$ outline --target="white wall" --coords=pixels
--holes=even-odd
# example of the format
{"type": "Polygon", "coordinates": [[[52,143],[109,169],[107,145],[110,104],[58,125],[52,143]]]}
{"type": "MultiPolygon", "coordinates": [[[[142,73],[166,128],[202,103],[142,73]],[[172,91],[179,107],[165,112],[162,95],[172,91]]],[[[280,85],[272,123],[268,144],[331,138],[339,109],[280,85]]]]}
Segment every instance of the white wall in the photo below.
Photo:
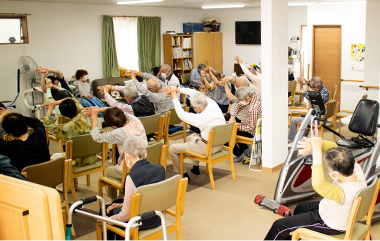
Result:
{"type": "MultiPolygon", "coordinates": [[[[88,70],[90,79],[102,78],[102,61],[101,47],[102,25],[102,15],[152,16],[161,16],[161,29],[162,33],[170,30],[182,32],[182,23],[187,22],[201,22],[207,15],[204,11],[193,9],[190,10],[186,9],[139,7],[104,5],[65,4],[57,3],[27,2],[0,2],[0,8],[2,12],[11,13],[27,13],[32,15],[28,17],[28,28],[30,40],[30,44],[20,45],[0,45],[0,64],[1,68],[0,75],[0,82],[2,87],[0,90],[1,100],[11,100],[16,96],[17,61],[20,56],[25,55],[31,56],[40,66],[60,69],[64,74],[66,79],[70,79],[77,69],[82,68],[88,70]]],[[[24,114],[29,113],[24,106],[22,97],[20,97],[16,103],[19,110],[24,114]]],[[[26,87],[26,82],[22,81],[22,92],[26,87]]]]}
{"type": "MultiPolygon", "coordinates": [[[[364,91],[357,86],[362,85],[368,85],[366,80],[364,78],[364,71],[351,70],[351,60],[350,56],[351,48],[351,44],[356,43],[366,43],[365,37],[366,21],[366,4],[326,5],[314,4],[309,6],[307,15],[308,21],[308,27],[310,40],[312,35],[312,26],[318,24],[338,24],[342,25],[342,47],[341,70],[341,79],[361,80],[365,80],[365,82],[341,82],[341,109],[354,110],[357,103],[365,91],[364,91]]],[[[312,43],[309,41],[308,49],[309,53],[309,63],[311,63],[311,49],[312,43]]]]}

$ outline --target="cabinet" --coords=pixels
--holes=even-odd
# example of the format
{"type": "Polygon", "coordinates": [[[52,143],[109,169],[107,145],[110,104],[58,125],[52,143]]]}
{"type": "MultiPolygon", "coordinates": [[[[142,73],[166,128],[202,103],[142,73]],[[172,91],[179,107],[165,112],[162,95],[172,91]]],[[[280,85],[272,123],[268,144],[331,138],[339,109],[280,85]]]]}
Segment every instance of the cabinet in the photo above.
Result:
{"type": "Polygon", "coordinates": [[[204,64],[208,67],[211,67],[216,70],[223,74],[223,32],[210,32],[208,33],[195,33],[196,43],[196,60],[197,58],[196,67],[200,64],[204,64]]]}
{"type": "Polygon", "coordinates": [[[164,63],[170,65],[174,74],[178,77],[185,73],[190,73],[193,68],[194,64],[193,40],[193,34],[181,34],[179,35],[175,34],[163,34],[164,46],[164,63]]]}

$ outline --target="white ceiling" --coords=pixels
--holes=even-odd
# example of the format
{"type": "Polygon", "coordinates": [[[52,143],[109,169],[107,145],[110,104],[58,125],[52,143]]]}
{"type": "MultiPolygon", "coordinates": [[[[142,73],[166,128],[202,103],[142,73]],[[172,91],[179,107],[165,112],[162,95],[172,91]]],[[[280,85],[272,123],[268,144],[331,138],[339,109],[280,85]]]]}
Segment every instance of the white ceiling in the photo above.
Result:
{"type": "MultiPolygon", "coordinates": [[[[245,4],[245,7],[260,7],[261,0],[164,0],[163,2],[155,3],[149,3],[133,4],[133,6],[163,7],[186,8],[200,8],[205,5],[218,5],[241,4],[245,4]]],[[[35,2],[65,3],[87,4],[104,5],[116,5],[116,2],[121,1],[129,1],[127,0],[17,0],[16,1],[35,2]]],[[[312,2],[316,3],[323,2],[351,2],[366,1],[364,0],[288,0],[289,3],[312,2]]],[[[1,0],[0,1],[14,1],[16,0],[1,0]]]]}

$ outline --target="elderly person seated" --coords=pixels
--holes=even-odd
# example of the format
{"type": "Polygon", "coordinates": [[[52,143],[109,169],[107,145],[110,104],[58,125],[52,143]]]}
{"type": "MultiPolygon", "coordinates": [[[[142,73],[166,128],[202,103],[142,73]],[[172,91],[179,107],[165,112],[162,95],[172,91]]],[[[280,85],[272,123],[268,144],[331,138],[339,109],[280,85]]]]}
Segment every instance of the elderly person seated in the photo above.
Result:
{"type": "Polygon", "coordinates": [[[147,96],[143,95],[139,95],[136,87],[133,83],[129,83],[124,86],[111,86],[109,85],[97,87],[104,95],[106,101],[110,107],[117,107],[123,111],[127,114],[133,115],[137,117],[142,116],[147,116],[155,114],[154,107],[147,96]],[[110,95],[110,91],[116,91],[123,92],[125,100],[128,102],[124,103],[116,100],[110,95]]]}
{"type": "Polygon", "coordinates": [[[198,67],[193,69],[190,74],[190,87],[194,87],[195,89],[199,90],[199,89],[201,85],[201,81],[202,77],[201,76],[201,72],[206,68],[204,64],[199,64],[198,67]]]}
{"type": "Polygon", "coordinates": [[[228,82],[225,84],[226,80],[223,80],[223,77],[219,71],[214,70],[210,67],[209,66],[208,71],[208,72],[212,80],[215,84],[216,86],[214,92],[214,99],[223,113],[227,113],[229,108],[230,102],[227,96],[225,88],[226,84],[228,88],[231,88],[231,83],[228,82]]]}
{"type": "MultiPolygon", "coordinates": [[[[262,111],[261,96],[255,92],[252,93],[247,87],[240,87],[236,92],[236,96],[239,100],[239,102],[231,112],[231,116],[230,121],[235,121],[236,117],[242,109],[247,108],[248,116],[241,120],[241,124],[237,132],[237,135],[248,137],[252,138],[255,134],[257,122],[261,115],[262,111]]],[[[233,152],[236,157],[233,162],[238,162],[243,160],[247,156],[249,156],[250,152],[248,146],[245,144],[240,143],[236,143],[233,152]]]]}
{"type": "MultiPolygon", "coordinates": [[[[124,199],[118,199],[113,201],[111,205],[107,207],[106,211],[108,216],[112,219],[123,222],[128,222],[129,216],[131,196],[133,195],[138,187],[159,182],[165,180],[165,170],[163,166],[159,164],[151,164],[145,159],[147,156],[147,144],[146,140],[139,137],[134,136],[127,139],[124,143],[124,159],[131,171],[127,174],[125,182],[125,188],[124,199]]],[[[144,221],[143,225],[138,229],[141,230],[150,229],[158,226],[161,224],[159,216],[144,221]]],[[[114,232],[108,232],[108,240],[113,240],[114,232]]]]}
{"type": "Polygon", "coordinates": [[[179,79],[177,77],[172,71],[171,67],[167,64],[162,64],[164,65],[161,65],[159,73],[158,72],[157,77],[162,81],[169,86],[172,86],[179,87],[180,85],[179,79]]]}
{"type": "MultiPolygon", "coordinates": [[[[140,120],[134,116],[129,114],[125,115],[123,111],[117,107],[105,108],[91,107],[85,109],[86,115],[90,115],[92,118],[92,129],[90,133],[94,141],[101,143],[105,142],[111,144],[117,144],[117,148],[119,153],[118,161],[116,166],[111,166],[107,167],[106,172],[106,177],[113,177],[118,179],[122,178],[123,165],[124,153],[124,149],[123,145],[125,140],[133,136],[139,137],[147,142],[147,139],[144,127],[140,120]],[[109,126],[111,126],[114,130],[110,132],[101,133],[98,127],[98,115],[99,111],[103,113],[105,123],[109,126]]],[[[117,190],[108,186],[108,196],[114,199],[116,198],[117,190]]]]}
{"type": "MultiPolygon", "coordinates": [[[[182,151],[186,150],[204,155],[206,154],[207,144],[209,133],[212,127],[226,123],[223,115],[217,103],[203,94],[193,89],[187,88],[182,88],[168,87],[164,89],[164,93],[166,93],[172,97],[176,113],[181,120],[200,129],[200,134],[193,138],[187,143],[171,144],[169,148],[169,152],[172,160],[175,172],[179,172],[180,162],[180,156],[182,151]],[[196,113],[189,113],[184,111],[177,97],[177,93],[182,93],[190,96],[190,102],[196,113]]],[[[199,175],[199,161],[193,161],[194,166],[190,171],[196,175],[199,175]]],[[[220,151],[223,146],[212,147],[212,153],[220,151]]],[[[188,173],[184,169],[184,177],[188,177],[190,181],[188,173]]]]}

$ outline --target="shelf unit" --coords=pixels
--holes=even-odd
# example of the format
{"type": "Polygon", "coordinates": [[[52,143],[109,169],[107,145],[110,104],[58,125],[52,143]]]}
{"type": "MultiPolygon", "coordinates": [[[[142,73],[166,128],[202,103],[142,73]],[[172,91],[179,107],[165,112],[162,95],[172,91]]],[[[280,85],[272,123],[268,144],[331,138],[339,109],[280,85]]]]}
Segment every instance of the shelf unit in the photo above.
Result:
{"type": "Polygon", "coordinates": [[[193,38],[192,34],[163,34],[164,48],[164,63],[170,65],[174,74],[179,78],[185,73],[190,73],[194,66],[194,59],[193,38]]]}

